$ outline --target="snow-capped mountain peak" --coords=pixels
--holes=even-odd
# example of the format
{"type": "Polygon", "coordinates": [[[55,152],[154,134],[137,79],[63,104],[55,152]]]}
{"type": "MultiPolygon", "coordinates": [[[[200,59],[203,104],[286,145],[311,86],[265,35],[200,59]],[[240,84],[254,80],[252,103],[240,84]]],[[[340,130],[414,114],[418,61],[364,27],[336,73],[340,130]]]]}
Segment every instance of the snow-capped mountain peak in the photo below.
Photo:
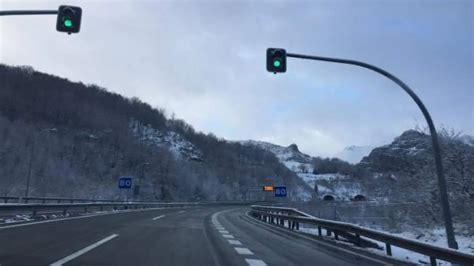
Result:
{"type": "Polygon", "coordinates": [[[367,156],[372,150],[375,147],[369,146],[353,146],[355,145],[344,148],[341,152],[339,152],[334,156],[350,163],[355,164],[361,161],[363,157],[367,156]]]}

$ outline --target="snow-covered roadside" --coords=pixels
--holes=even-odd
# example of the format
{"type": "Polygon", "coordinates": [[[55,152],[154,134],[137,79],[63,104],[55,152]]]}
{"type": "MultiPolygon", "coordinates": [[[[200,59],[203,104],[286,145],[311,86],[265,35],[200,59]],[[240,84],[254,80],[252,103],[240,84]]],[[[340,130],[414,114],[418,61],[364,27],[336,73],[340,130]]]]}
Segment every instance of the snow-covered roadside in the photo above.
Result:
{"type": "MultiPolygon", "coordinates": [[[[399,233],[399,234],[387,232],[393,235],[414,240],[425,243],[442,247],[447,247],[446,236],[443,228],[438,228],[431,231],[427,231],[423,234],[416,234],[412,232],[399,233]]],[[[398,260],[422,265],[431,263],[429,257],[418,253],[394,246],[392,246],[392,257],[398,260]]],[[[474,255],[474,237],[460,236],[455,236],[459,246],[459,251],[468,254],[474,255]]],[[[368,251],[384,256],[386,256],[385,243],[374,240],[370,240],[377,243],[381,249],[371,248],[367,248],[368,251]]],[[[308,228],[300,227],[300,231],[311,234],[317,235],[319,231],[315,228],[308,228]]],[[[451,263],[439,260],[437,260],[437,265],[447,266],[452,264],[451,263]]],[[[322,230],[323,235],[326,235],[326,230],[322,230]]]]}

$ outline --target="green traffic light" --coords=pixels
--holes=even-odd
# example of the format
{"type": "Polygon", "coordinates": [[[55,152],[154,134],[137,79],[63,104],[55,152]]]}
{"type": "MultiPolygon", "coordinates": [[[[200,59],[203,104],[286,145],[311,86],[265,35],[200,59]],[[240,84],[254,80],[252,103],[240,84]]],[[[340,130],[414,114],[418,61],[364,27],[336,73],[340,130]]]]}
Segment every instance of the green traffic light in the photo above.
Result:
{"type": "Polygon", "coordinates": [[[281,63],[279,59],[278,61],[277,59],[273,61],[273,66],[276,67],[280,67],[281,63]]]}
{"type": "Polygon", "coordinates": [[[68,19],[67,19],[65,20],[64,21],[64,26],[67,27],[72,27],[72,20],[68,19]]]}

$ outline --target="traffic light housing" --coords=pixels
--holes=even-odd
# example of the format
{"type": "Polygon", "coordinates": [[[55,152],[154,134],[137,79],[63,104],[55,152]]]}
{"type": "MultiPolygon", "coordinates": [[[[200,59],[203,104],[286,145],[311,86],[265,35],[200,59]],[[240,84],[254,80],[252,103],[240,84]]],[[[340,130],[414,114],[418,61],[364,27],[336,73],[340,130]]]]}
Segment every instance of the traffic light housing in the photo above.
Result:
{"type": "Polygon", "coordinates": [[[275,73],[282,73],[286,72],[286,53],[285,49],[275,48],[268,48],[267,51],[267,71],[275,73]]]}
{"type": "Polygon", "coordinates": [[[73,33],[77,33],[81,30],[80,29],[82,10],[80,7],[72,6],[67,6],[61,5],[63,6],[59,6],[56,29],[60,32],[66,32],[69,34],[73,33]]]}

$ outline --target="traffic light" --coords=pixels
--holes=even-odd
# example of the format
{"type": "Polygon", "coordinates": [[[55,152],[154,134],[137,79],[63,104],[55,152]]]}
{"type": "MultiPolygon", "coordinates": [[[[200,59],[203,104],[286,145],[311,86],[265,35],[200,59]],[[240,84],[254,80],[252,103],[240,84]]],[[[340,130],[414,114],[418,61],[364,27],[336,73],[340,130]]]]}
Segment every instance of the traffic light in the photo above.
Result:
{"type": "Polygon", "coordinates": [[[286,72],[286,52],[284,49],[274,48],[268,48],[267,51],[267,71],[275,73],[282,73],[286,72]]]}
{"type": "Polygon", "coordinates": [[[67,6],[61,5],[63,6],[59,6],[56,29],[60,32],[66,32],[69,34],[74,33],[78,33],[80,30],[80,25],[81,21],[82,9],[79,7],[71,6],[67,6]]]}

